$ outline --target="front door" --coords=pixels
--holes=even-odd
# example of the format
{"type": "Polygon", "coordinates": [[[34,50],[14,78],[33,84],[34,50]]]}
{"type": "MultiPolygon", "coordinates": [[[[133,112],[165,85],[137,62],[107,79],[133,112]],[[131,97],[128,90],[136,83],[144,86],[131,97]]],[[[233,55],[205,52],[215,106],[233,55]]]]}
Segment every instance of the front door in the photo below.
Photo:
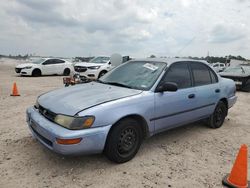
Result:
{"type": "Polygon", "coordinates": [[[165,82],[173,82],[177,84],[178,88],[177,92],[169,92],[155,93],[155,109],[154,118],[150,119],[155,123],[155,133],[168,129],[185,124],[199,117],[194,111],[198,106],[196,95],[196,91],[194,87],[192,87],[191,75],[189,67],[186,62],[178,62],[173,64],[172,64],[166,72],[162,79],[160,83],[165,82]]]}

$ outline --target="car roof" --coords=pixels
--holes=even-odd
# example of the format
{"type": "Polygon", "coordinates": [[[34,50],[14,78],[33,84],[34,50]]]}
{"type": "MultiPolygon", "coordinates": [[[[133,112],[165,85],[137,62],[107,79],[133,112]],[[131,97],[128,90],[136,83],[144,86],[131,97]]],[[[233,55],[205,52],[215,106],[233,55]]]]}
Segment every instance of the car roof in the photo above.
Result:
{"type": "Polygon", "coordinates": [[[129,61],[138,61],[153,62],[162,62],[167,64],[168,66],[172,64],[172,63],[179,62],[184,62],[182,61],[189,62],[187,61],[192,62],[199,62],[209,65],[209,63],[207,61],[203,60],[198,60],[186,58],[137,58],[139,59],[134,59],[129,61]]]}

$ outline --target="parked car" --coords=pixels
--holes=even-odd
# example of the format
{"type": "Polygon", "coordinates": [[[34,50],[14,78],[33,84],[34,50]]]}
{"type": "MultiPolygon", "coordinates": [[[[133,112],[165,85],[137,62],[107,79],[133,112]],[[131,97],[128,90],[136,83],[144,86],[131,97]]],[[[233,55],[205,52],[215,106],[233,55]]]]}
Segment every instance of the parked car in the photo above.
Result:
{"type": "Polygon", "coordinates": [[[223,63],[221,63],[217,62],[217,63],[212,64],[213,69],[218,73],[218,72],[222,72],[226,67],[227,66],[223,63]]]}
{"type": "Polygon", "coordinates": [[[143,139],[151,136],[160,132],[193,122],[204,119],[211,128],[217,128],[221,127],[228,113],[228,109],[232,107],[236,101],[237,97],[235,95],[236,90],[234,82],[230,79],[222,78],[208,65],[199,61],[182,59],[156,59],[149,58],[129,61],[115,68],[96,81],[55,90],[39,96],[35,105],[27,109],[27,123],[34,137],[49,149],[61,154],[68,155],[91,154],[104,152],[109,159],[118,163],[126,162],[133,158],[136,154],[141,144],[143,139]]]}
{"type": "Polygon", "coordinates": [[[30,63],[26,63],[17,65],[15,68],[16,73],[21,74],[19,75],[32,76],[51,75],[70,75],[70,74],[73,70],[73,64],[65,60],[53,58],[40,58],[42,59],[38,59],[30,63]]]}
{"type": "Polygon", "coordinates": [[[74,70],[82,76],[91,79],[97,79],[104,75],[105,74],[111,69],[113,68],[110,61],[110,57],[103,56],[99,56],[94,58],[88,62],[86,62],[76,63],[74,66],[74,70]]]}
{"type": "Polygon", "coordinates": [[[235,67],[229,67],[224,70],[224,72],[222,72],[221,71],[220,76],[234,80],[234,81],[236,85],[238,90],[239,89],[245,91],[250,91],[250,65],[242,64],[244,65],[233,66],[235,67]]]}

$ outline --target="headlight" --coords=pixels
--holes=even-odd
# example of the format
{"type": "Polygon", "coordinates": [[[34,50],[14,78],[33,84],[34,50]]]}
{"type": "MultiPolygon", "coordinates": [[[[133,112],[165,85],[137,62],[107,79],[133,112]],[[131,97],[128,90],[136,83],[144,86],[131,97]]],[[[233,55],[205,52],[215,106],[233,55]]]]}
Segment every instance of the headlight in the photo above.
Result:
{"type": "Polygon", "coordinates": [[[90,128],[94,122],[95,118],[94,116],[75,117],[74,117],[63,115],[56,115],[54,122],[64,127],[69,129],[78,130],[88,128],[90,128]]]}
{"type": "Polygon", "coordinates": [[[99,69],[101,67],[99,66],[92,66],[88,67],[88,69],[99,69]]]}
{"type": "Polygon", "coordinates": [[[27,66],[22,69],[31,69],[33,67],[31,66],[27,66]]]}

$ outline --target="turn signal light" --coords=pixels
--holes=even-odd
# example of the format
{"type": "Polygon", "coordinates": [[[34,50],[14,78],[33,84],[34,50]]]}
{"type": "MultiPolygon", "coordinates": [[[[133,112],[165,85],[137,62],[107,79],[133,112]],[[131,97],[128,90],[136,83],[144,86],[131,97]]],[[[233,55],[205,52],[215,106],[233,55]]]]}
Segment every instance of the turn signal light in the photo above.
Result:
{"type": "Polygon", "coordinates": [[[57,138],[56,140],[58,144],[67,145],[77,144],[81,142],[82,138],[68,139],[61,139],[57,138]]]}

